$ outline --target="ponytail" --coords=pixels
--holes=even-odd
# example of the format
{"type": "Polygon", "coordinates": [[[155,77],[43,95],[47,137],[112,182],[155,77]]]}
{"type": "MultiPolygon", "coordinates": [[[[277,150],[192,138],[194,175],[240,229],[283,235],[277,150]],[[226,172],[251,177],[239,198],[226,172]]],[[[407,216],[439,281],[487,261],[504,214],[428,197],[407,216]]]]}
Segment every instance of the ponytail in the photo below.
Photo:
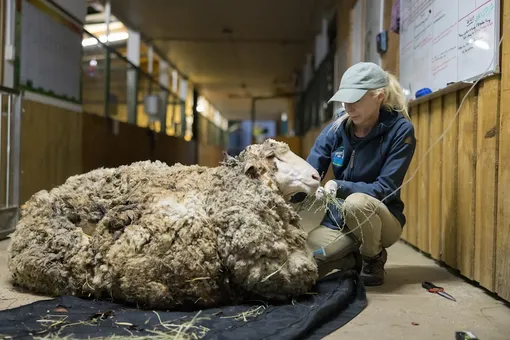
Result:
{"type": "Polygon", "coordinates": [[[406,119],[411,120],[408,111],[408,107],[406,98],[398,80],[394,75],[386,71],[385,72],[389,81],[388,85],[385,87],[380,89],[372,90],[373,95],[375,96],[382,92],[384,95],[384,100],[382,106],[385,110],[390,111],[396,111],[401,113],[406,119]]]}

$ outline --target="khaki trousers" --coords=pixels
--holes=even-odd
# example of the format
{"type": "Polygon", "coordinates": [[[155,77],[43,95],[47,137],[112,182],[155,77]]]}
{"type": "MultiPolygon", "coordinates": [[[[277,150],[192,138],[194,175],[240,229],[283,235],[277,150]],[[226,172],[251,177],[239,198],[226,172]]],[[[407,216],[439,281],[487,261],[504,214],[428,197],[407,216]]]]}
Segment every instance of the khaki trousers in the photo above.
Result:
{"type": "Polygon", "coordinates": [[[362,193],[355,193],[348,196],[344,203],[345,211],[345,223],[350,232],[344,228],[343,230],[334,230],[321,225],[312,230],[308,235],[308,243],[312,250],[324,249],[324,254],[315,256],[320,260],[324,262],[337,261],[351,252],[361,244],[359,248],[362,255],[366,257],[372,257],[380,253],[383,248],[388,248],[399,240],[402,232],[402,228],[398,220],[387,208],[385,204],[373,197],[362,193]]]}

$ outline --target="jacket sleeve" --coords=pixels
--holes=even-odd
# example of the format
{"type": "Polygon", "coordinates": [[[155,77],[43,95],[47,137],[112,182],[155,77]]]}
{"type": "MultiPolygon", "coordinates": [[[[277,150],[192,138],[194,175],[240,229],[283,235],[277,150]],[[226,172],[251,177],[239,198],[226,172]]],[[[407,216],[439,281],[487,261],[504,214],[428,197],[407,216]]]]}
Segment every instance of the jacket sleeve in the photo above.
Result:
{"type": "Polygon", "coordinates": [[[416,146],[416,141],[414,132],[414,128],[412,124],[405,124],[400,129],[400,131],[395,138],[379,175],[376,181],[372,183],[343,181],[337,181],[338,186],[337,197],[344,199],[352,193],[364,193],[381,200],[385,198],[390,194],[395,195],[394,191],[401,186],[414,154],[416,146]]]}
{"type": "MultiPolygon", "coordinates": [[[[326,174],[331,161],[331,151],[333,147],[334,143],[335,134],[332,128],[331,130],[332,123],[330,123],[322,130],[320,134],[317,138],[306,160],[309,164],[313,166],[319,173],[322,180],[326,174]]],[[[298,193],[291,198],[290,203],[298,203],[302,201],[306,198],[306,193],[298,193]]]]}

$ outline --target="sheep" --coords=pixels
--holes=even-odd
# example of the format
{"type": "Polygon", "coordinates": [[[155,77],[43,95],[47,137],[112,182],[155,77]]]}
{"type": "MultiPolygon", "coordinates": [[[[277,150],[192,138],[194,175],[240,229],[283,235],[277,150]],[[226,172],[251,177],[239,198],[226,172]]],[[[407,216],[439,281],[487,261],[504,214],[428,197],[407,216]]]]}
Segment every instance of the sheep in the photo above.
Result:
{"type": "Polygon", "coordinates": [[[33,195],[22,207],[20,218],[8,249],[8,267],[12,275],[13,284],[35,293],[53,296],[70,295],[100,299],[111,299],[143,308],[173,309],[188,306],[204,308],[235,302],[254,297],[280,301],[304,294],[312,288],[318,278],[317,264],[306,242],[306,234],[300,226],[300,217],[289,203],[290,197],[299,192],[313,194],[320,185],[320,177],[317,171],[289,149],[287,144],[270,139],[261,144],[250,145],[237,157],[228,156],[217,167],[187,166],[178,163],[171,166],[159,161],[141,161],[115,168],[101,168],[67,178],[65,183],[48,191],[42,190],[33,195]]]}

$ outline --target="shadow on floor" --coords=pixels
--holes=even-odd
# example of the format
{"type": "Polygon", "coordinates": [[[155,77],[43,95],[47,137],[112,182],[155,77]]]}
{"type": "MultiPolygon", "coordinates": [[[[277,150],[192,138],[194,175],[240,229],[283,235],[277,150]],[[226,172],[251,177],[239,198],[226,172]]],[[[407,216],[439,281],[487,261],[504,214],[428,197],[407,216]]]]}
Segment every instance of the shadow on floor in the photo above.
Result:
{"type": "Polygon", "coordinates": [[[436,282],[440,282],[443,286],[445,281],[459,281],[459,279],[453,276],[445,269],[438,266],[416,265],[392,265],[385,268],[386,273],[385,278],[385,282],[382,286],[372,287],[368,287],[371,291],[381,293],[393,293],[400,290],[402,286],[413,285],[417,285],[421,286],[422,281],[436,282]]]}

